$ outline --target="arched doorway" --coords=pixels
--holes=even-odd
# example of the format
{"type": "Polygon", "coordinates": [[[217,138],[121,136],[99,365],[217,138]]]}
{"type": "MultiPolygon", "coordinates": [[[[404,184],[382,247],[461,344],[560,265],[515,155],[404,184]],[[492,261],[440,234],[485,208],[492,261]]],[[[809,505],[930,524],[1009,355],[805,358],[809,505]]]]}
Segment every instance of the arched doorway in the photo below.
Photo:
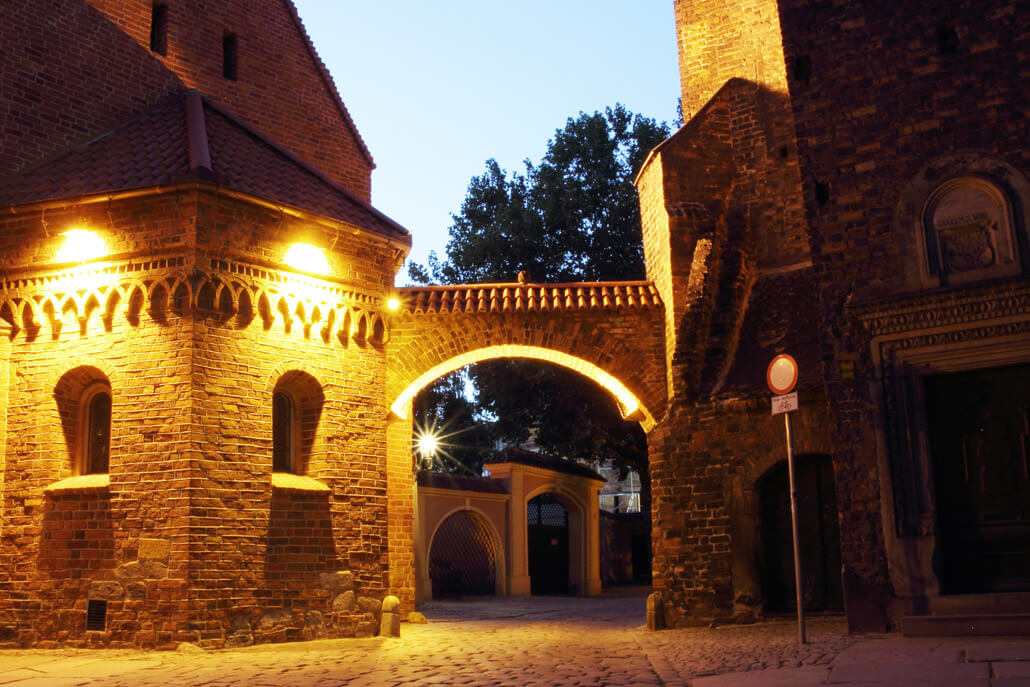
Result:
{"type": "Polygon", "coordinates": [[[543,493],[530,500],[527,506],[527,543],[531,593],[535,595],[564,595],[569,593],[569,564],[570,552],[569,529],[569,511],[551,493],[543,493]]]}
{"type": "Polygon", "coordinates": [[[488,525],[481,516],[471,511],[465,510],[453,513],[442,522],[434,535],[430,551],[429,569],[433,598],[494,594],[496,590],[498,555],[497,544],[492,536],[488,525]]]}
{"type": "MultiPolygon", "coordinates": [[[[824,455],[803,455],[796,459],[796,486],[798,493],[799,540],[803,564],[803,595],[806,611],[843,612],[843,600],[841,574],[840,537],[835,497],[832,459],[824,455]]],[[[795,596],[793,550],[788,470],[786,462],[782,461],[769,470],[759,481],[759,566],[761,585],[766,611],[774,613],[793,611],[796,607],[795,596]]]]}

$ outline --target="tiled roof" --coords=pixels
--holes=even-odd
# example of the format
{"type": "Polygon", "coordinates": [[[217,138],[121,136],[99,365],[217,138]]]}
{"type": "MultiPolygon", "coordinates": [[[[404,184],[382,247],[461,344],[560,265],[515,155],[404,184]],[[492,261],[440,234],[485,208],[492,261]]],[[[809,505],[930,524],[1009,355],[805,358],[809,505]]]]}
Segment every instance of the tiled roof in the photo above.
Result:
{"type": "Polygon", "coordinates": [[[14,205],[37,201],[149,186],[168,185],[184,177],[189,171],[188,133],[182,96],[164,99],[150,110],[117,128],[36,167],[0,183],[0,205],[14,205]]]}
{"type": "Polygon", "coordinates": [[[602,309],[611,310],[630,308],[653,308],[662,306],[660,296],[652,283],[645,281],[557,284],[524,284],[520,283],[414,287],[399,289],[403,308],[412,313],[523,312],[560,311],[602,309]]]}
{"type": "Polygon", "coordinates": [[[573,461],[513,447],[507,447],[484,462],[484,466],[501,463],[512,463],[551,470],[553,471],[603,482],[607,481],[594,471],[573,461]]]}
{"type": "Polygon", "coordinates": [[[491,493],[507,494],[508,492],[503,483],[495,479],[426,472],[420,472],[417,476],[417,485],[425,487],[491,493]]]}
{"type": "Polygon", "coordinates": [[[756,392],[770,395],[766,382],[766,370],[773,357],[780,353],[787,353],[795,359],[799,368],[798,389],[816,389],[822,386],[822,368],[818,337],[812,335],[820,328],[819,301],[811,268],[759,276],[752,287],[736,351],[720,393],[741,393],[756,392]]]}
{"type": "Polygon", "coordinates": [[[193,178],[205,179],[237,191],[343,221],[382,235],[411,242],[409,232],[332,180],[231,115],[209,102],[190,108],[190,100],[202,97],[194,91],[164,98],[149,111],[107,133],[0,184],[0,205],[15,205],[74,196],[99,194],[167,185],[193,178]]]}

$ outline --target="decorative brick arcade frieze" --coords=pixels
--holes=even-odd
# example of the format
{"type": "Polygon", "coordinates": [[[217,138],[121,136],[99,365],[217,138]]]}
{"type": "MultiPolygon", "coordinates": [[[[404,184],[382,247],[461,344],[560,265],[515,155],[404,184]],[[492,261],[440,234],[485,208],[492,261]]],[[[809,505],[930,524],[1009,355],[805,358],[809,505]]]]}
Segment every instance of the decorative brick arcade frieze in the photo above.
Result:
{"type": "Polygon", "coordinates": [[[198,318],[228,327],[245,328],[258,318],[264,330],[278,328],[287,333],[299,333],[306,339],[319,338],[326,344],[380,346],[390,338],[382,297],[360,289],[248,263],[216,258],[189,258],[170,256],[148,260],[42,273],[0,281],[0,318],[10,325],[12,339],[21,334],[30,340],[42,335],[58,339],[71,328],[84,336],[98,320],[109,332],[115,318],[123,317],[133,326],[138,326],[142,316],[164,325],[169,317],[198,318]]]}

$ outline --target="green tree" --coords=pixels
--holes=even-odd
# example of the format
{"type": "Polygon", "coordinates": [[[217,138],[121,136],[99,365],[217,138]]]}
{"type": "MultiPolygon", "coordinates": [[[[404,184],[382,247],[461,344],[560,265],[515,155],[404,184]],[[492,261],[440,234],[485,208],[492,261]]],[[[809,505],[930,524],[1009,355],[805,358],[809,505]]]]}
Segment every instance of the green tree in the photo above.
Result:
{"type": "MultiPolygon", "coordinates": [[[[514,281],[520,271],[528,271],[532,281],[552,283],[643,279],[644,273],[639,207],[633,179],[651,149],[669,134],[667,126],[618,106],[568,119],[564,128],[557,130],[539,164],[525,161],[525,172],[510,174],[488,159],[485,172],[471,181],[459,214],[454,215],[445,260],[431,253],[425,265],[409,264],[409,276],[414,282],[452,284],[514,281]]],[[[623,422],[611,397],[592,381],[563,368],[522,360],[498,360],[476,364],[468,373],[477,392],[475,410],[465,416],[470,427],[489,419],[493,436],[511,444],[526,440],[534,429],[536,442],[546,452],[573,457],[617,458],[622,464],[645,469],[646,445],[638,424],[623,422]]],[[[438,397],[421,406],[424,413],[444,402],[438,397]]],[[[443,385],[458,392],[457,385],[443,385]]]]}

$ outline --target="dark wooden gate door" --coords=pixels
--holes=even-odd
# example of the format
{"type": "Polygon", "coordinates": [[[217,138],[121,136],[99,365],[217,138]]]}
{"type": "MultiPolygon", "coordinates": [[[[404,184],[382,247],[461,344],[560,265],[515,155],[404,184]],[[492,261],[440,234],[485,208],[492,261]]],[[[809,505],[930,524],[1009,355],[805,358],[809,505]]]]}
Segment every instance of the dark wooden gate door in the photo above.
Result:
{"type": "MultiPolygon", "coordinates": [[[[799,536],[803,565],[803,594],[806,610],[838,612],[843,610],[839,527],[835,497],[832,461],[829,456],[804,455],[796,458],[799,517],[799,536]]],[[[765,474],[759,484],[761,511],[760,532],[761,540],[761,583],[767,610],[771,612],[789,612],[795,609],[793,546],[789,490],[789,477],[785,460],[765,474]]]]}
{"type": "Polygon", "coordinates": [[[530,575],[531,593],[538,595],[563,595],[569,592],[569,539],[567,510],[551,494],[542,494],[529,501],[527,510],[529,571],[530,575]]]}
{"type": "Polygon", "coordinates": [[[1030,590],[1030,481],[1028,477],[1030,386],[1030,365],[935,375],[925,379],[930,445],[934,473],[938,537],[938,568],[943,593],[979,593],[1030,590]]]}

